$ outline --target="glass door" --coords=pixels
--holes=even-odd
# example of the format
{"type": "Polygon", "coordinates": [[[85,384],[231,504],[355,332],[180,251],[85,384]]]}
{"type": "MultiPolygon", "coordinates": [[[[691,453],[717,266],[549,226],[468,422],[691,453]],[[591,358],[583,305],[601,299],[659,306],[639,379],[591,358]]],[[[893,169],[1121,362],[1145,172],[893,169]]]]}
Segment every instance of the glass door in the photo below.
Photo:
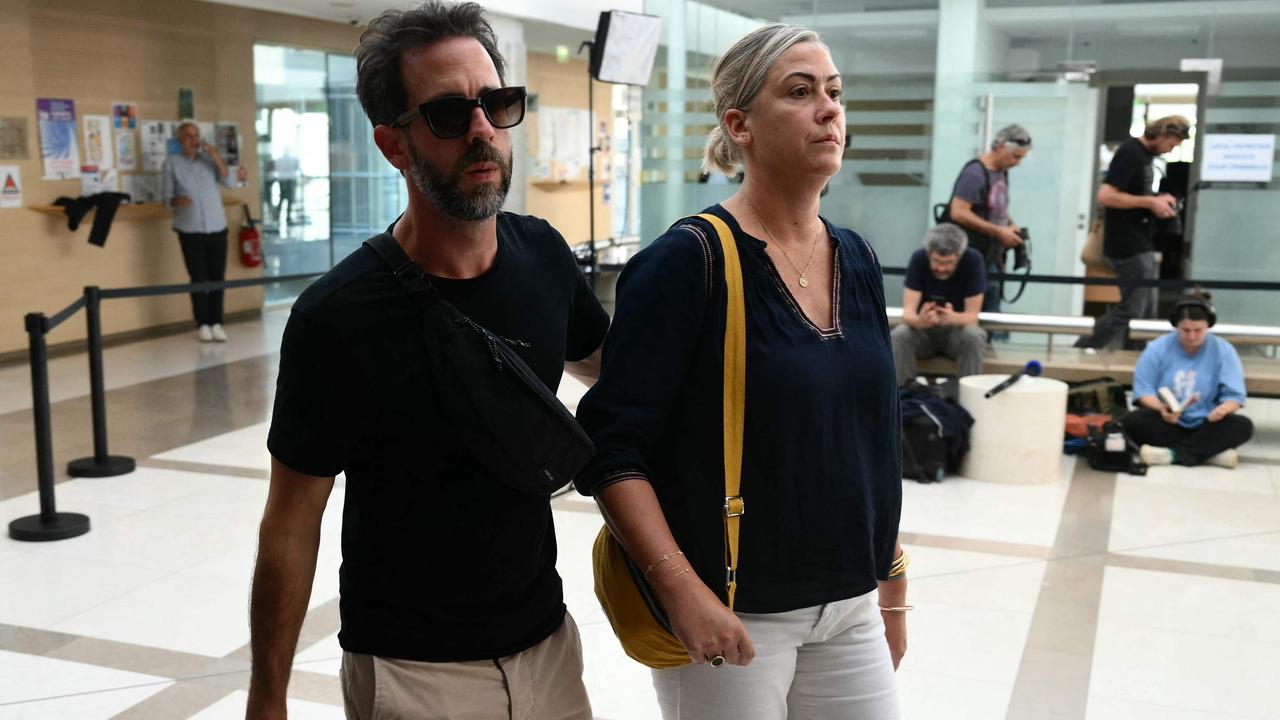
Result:
{"type": "MultiPolygon", "coordinates": [[[[976,82],[941,90],[937,102],[958,118],[935,137],[933,194],[936,202],[944,202],[963,163],[982,152],[1000,128],[1016,123],[1025,127],[1033,138],[1033,148],[1020,165],[1010,171],[1010,217],[1030,232],[1032,269],[1037,274],[1084,275],[1079,257],[1086,239],[1092,198],[1098,90],[1084,84],[1061,82],[976,82]]],[[[1082,285],[1029,284],[1022,298],[1013,304],[1005,303],[1004,311],[1023,314],[1077,315],[1083,302],[1082,285]]],[[[1012,298],[1019,283],[1005,283],[1005,295],[1012,298]]]]}

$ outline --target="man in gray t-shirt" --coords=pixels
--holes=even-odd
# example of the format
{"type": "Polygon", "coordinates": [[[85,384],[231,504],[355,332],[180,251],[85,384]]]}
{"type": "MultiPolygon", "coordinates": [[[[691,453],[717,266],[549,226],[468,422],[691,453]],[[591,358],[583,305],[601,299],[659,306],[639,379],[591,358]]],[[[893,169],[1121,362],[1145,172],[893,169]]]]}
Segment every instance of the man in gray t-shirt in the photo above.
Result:
{"type": "MultiPolygon", "coordinates": [[[[970,246],[986,257],[988,272],[1002,272],[1004,250],[1024,244],[1017,226],[1009,215],[1008,171],[1019,164],[1031,149],[1031,138],[1025,129],[1018,125],[1009,125],[998,132],[989,150],[963,167],[954,187],[949,207],[949,220],[967,230],[970,246]]],[[[982,307],[983,311],[996,312],[1000,310],[1001,283],[990,280],[982,307]]]]}

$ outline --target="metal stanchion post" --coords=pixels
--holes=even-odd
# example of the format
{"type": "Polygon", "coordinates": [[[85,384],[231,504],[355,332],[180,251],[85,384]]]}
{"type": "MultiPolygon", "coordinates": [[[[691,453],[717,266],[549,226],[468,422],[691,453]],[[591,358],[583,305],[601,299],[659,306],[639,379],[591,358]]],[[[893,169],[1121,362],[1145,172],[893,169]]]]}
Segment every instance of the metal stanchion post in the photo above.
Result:
{"type": "Polygon", "coordinates": [[[133,472],[136,465],[133,458],[125,456],[111,456],[108,452],[108,443],[102,349],[101,314],[100,316],[101,292],[97,286],[89,286],[84,289],[88,337],[88,352],[90,376],[94,453],[92,457],[76,459],[68,464],[67,471],[73,477],[110,477],[133,472]]]}
{"type": "Polygon", "coordinates": [[[90,525],[89,518],[83,514],[57,512],[54,491],[53,462],[48,374],[48,357],[45,337],[48,327],[48,318],[42,313],[32,313],[25,316],[25,327],[28,333],[31,369],[40,514],[19,518],[8,524],[11,539],[22,541],[50,541],[71,538],[88,532],[90,525]]]}

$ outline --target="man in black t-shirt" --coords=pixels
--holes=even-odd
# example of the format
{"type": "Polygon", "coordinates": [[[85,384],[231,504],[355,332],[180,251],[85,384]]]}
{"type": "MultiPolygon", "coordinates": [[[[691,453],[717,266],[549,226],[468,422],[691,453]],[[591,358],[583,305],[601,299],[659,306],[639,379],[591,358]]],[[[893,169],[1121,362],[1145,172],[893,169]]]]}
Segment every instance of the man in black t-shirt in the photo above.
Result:
{"type": "MultiPolygon", "coordinates": [[[[430,369],[422,295],[407,290],[373,249],[364,245],[306,290],[295,304],[285,332],[268,447],[273,457],[269,494],[261,526],[251,605],[253,663],[247,717],[283,717],[289,674],[316,567],[321,518],[337,474],[345,473],[340,581],[342,684],[348,717],[589,719],[580,637],[564,606],[550,499],[514,488],[488,467],[465,423],[449,415],[457,388],[443,385],[430,369]]],[[[512,176],[509,129],[524,119],[524,88],[504,88],[503,63],[492,31],[476,3],[448,6],[433,1],[410,11],[388,11],[370,23],[357,48],[357,94],[373,125],[374,140],[388,161],[405,176],[410,203],[401,216],[376,242],[394,241],[418,265],[441,296],[511,347],[553,392],[565,370],[591,377],[609,320],[586,284],[564,239],[543,220],[500,212],[512,176]]]]}
{"type": "MultiPolygon", "coordinates": [[[[1156,220],[1171,218],[1177,215],[1177,200],[1170,194],[1153,195],[1153,158],[1171,151],[1189,136],[1190,122],[1186,117],[1174,115],[1149,122],[1140,138],[1131,138],[1120,145],[1112,159],[1097,196],[1098,204],[1105,208],[1103,253],[1121,281],[1132,279],[1154,280],[1159,277],[1159,261],[1154,242],[1156,220]]],[[[1120,282],[1121,301],[1095,321],[1092,337],[1083,339],[1076,345],[1097,348],[1118,348],[1126,338],[1129,319],[1156,317],[1159,290],[1154,287],[1138,287],[1120,282]]]]}
{"type": "Polygon", "coordinates": [[[891,338],[899,385],[915,378],[917,359],[942,354],[957,361],[957,377],[981,373],[987,333],[977,325],[987,283],[983,257],[976,251],[969,247],[966,234],[957,225],[942,223],[930,229],[924,237],[924,248],[916,251],[909,261],[904,282],[902,323],[892,330],[891,338]]]}

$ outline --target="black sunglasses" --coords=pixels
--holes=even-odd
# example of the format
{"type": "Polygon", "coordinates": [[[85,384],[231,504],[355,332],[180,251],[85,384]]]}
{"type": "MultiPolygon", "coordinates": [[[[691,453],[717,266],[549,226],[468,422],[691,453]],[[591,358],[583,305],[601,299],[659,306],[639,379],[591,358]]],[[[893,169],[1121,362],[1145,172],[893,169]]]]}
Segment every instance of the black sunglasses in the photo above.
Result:
{"type": "Polygon", "coordinates": [[[504,87],[486,91],[474,99],[457,96],[446,97],[426,102],[396,118],[391,126],[400,128],[412,121],[415,116],[420,115],[425,119],[433,134],[442,139],[456,138],[465,135],[471,124],[472,110],[479,106],[490,124],[497,129],[511,128],[522,122],[525,113],[526,87],[504,87]]]}

